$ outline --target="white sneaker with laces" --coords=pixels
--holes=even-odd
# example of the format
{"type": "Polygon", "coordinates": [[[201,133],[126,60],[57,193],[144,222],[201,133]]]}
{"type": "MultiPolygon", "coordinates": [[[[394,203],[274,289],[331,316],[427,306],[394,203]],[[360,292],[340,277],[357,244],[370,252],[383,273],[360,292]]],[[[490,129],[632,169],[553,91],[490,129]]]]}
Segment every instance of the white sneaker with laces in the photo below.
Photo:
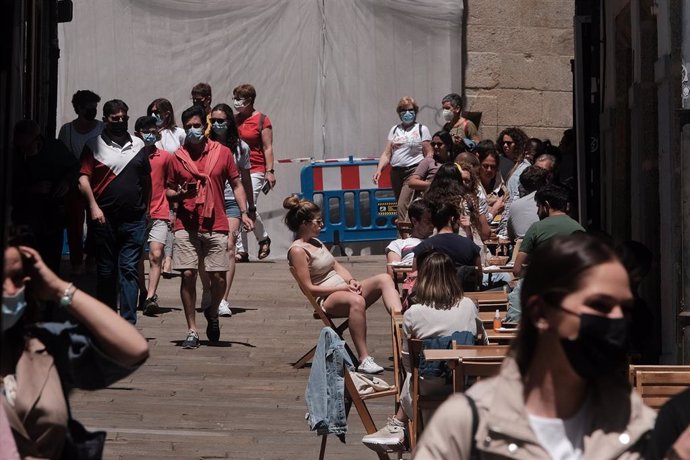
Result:
{"type": "Polygon", "coordinates": [[[219,305],[219,310],[218,312],[219,316],[227,317],[231,317],[232,315],[232,310],[231,310],[228,302],[225,299],[221,300],[221,301],[219,305]]]}
{"type": "Polygon", "coordinates": [[[365,436],[362,439],[363,444],[375,451],[383,453],[394,451],[399,451],[404,450],[405,428],[405,424],[393,417],[387,419],[387,425],[376,432],[365,436]]]}
{"type": "Polygon", "coordinates": [[[357,370],[360,372],[367,374],[378,374],[384,371],[384,368],[375,363],[372,357],[368,356],[361,362],[357,370]]]}

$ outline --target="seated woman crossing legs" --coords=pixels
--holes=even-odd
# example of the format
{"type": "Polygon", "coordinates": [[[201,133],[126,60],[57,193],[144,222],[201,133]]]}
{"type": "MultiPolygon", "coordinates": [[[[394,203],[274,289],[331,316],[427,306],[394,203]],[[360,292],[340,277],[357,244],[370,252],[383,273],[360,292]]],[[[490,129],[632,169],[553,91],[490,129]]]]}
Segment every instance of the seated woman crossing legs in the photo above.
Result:
{"type": "Polygon", "coordinates": [[[338,263],[322,242],[317,239],[323,225],[320,208],[315,204],[307,200],[301,200],[294,195],[284,199],[283,205],[288,211],[285,217],[285,222],[289,229],[296,234],[296,239],[288,250],[288,261],[295,270],[301,285],[312,293],[323,309],[329,316],[348,318],[350,332],[361,363],[358,370],[367,373],[380,373],[384,369],[375,363],[368,351],[366,341],[366,309],[381,297],[388,311],[400,312],[402,308],[399,297],[391,277],[384,273],[359,281],[355,279],[345,267],[338,263]]]}

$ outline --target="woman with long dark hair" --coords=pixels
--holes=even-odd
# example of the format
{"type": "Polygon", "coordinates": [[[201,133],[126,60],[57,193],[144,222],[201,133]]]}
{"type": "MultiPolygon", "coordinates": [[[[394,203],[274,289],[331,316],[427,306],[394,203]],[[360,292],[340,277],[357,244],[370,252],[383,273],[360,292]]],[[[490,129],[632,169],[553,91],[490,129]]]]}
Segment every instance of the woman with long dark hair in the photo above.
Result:
{"type": "Polygon", "coordinates": [[[644,458],[649,433],[654,423],[654,413],[629,386],[627,379],[627,317],[633,300],[627,272],[612,249],[591,235],[577,233],[569,236],[552,238],[535,251],[528,267],[521,294],[523,310],[519,333],[497,376],[477,383],[464,395],[454,396],[441,406],[424,432],[415,459],[523,458],[538,459],[624,458],[629,459],[644,458]]]}
{"type": "MultiPolygon", "coordinates": [[[[210,115],[211,128],[210,139],[220,142],[231,150],[236,164],[240,173],[242,184],[247,194],[247,209],[254,209],[252,187],[250,155],[249,146],[243,141],[239,137],[232,110],[229,105],[222,103],[212,108],[210,115]]],[[[231,316],[232,312],[229,303],[229,296],[235,272],[235,251],[237,239],[240,233],[241,217],[240,207],[236,200],[230,183],[226,181],[224,193],[225,197],[225,209],[229,224],[228,245],[229,268],[226,274],[226,290],[224,296],[219,305],[219,316],[231,316]]]]}
{"type": "Polygon", "coordinates": [[[176,125],[174,111],[171,102],[164,98],[158,98],[151,102],[147,109],[147,115],[156,118],[156,122],[160,135],[160,140],[156,141],[156,146],[160,149],[173,153],[184,143],[186,135],[184,130],[176,125]]]}

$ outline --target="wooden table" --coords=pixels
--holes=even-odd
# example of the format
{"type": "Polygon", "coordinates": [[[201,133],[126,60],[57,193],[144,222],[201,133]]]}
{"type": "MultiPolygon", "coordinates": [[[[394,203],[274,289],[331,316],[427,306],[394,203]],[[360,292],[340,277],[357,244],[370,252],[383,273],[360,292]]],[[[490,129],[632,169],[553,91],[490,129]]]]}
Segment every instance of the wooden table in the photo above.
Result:
{"type": "Polygon", "coordinates": [[[429,361],[451,361],[464,359],[479,360],[494,360],[497,358],[503,358],[507,349],[502,353],[492,347],[489,346],[485,347],[479,347],[468,349],[424,349],[424,358],[429,361]]]}
{"type": "Polygon", "coordinates": [[[517,329],[512,330],[508,332],[503,332],[492,329],[487,329],[486,331],[489,341],[494,343],[505,344],[509,343],[517,337],[517,329]]]}

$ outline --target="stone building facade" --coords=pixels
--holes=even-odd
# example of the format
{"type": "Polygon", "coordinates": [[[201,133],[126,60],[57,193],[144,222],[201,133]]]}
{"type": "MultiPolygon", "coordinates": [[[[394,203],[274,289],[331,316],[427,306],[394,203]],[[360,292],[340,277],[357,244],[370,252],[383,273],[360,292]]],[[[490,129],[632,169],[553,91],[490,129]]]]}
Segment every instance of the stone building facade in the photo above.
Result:
{"type": "Polygon", "coordinates": [[[482,112],[480,132],[482,138],[494,139],[503,128],[510,126],[521,126],[529,136],[547,139],[557,145],[564,130],[572,127],[572,97],[573,81],[571,66],[574,51],[573,34],[574,1],[565,0],[466,0],[467,31],[466,35],[467,57],[465,77],[466,110],[482,112]]]}

